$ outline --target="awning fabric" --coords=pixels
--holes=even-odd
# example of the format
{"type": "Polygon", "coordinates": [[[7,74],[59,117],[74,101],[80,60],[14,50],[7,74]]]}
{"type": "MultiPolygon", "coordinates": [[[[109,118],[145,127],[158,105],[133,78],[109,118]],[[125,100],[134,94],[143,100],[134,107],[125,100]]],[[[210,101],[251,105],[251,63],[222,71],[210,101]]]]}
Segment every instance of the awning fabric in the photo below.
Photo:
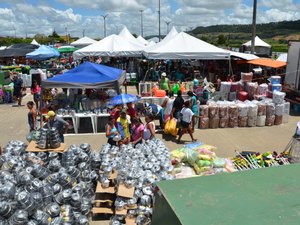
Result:
{"type": "Polygon", "coordinates": [[[114,88],[119,91],[120,86],[124,81],[124,76],[125,72],[117,68],[109,67],[104,65],[86,62],[81,64],[77,67],[65,73],[46,80],[42,82],[42,86],[48,88],[93,88],[97,89],[102,88],[114,88]]]}
{"type": "Polygon", "coordinates": [[[257,65],[262,66],[274,68],[280,68],[286,66],[287,64],[286,62],[278,61],[272,59],[266,58],[260,58],[256,59],[248,61],[246,62],[253,65],[257,65]]]}

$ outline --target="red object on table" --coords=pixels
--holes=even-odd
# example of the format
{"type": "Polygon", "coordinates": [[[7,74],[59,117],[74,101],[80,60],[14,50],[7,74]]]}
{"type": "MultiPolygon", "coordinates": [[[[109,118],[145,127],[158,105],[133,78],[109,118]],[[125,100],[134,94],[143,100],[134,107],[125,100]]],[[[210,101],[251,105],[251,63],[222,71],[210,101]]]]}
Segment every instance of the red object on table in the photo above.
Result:
{"type": "Polygon", "coordinates": [[[243,91],[239,92],[238,98],[240,101],[244,101],[248,99],[248,93],[243,91]]]}

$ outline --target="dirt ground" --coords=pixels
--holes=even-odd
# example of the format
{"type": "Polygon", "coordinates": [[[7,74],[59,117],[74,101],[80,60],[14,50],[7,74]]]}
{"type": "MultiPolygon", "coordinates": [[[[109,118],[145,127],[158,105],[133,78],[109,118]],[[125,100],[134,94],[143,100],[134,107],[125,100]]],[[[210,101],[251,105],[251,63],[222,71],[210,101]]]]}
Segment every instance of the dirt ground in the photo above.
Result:
{"type": "MultiPolygon", "coordinates": [[[[242,151],[247,150],[263,152],[268,151],[273,151],[282,152],[285,148],[294,133],[299,117],[294,115],[289,117],[289,123],[277,126],[265,127],[243,128],[207,129],[209,130],[195,130],[194,136],[200,141],[207,144],[213,145],[217,147],[217,156],[226,157],[235,155],[235,150],[242,151]]],[[[27,106],[15,107],[11,104],[0,104],[0,145],[3,146],[10,140],[19,140],[26,141],[26,134],[28,133],[27,116],[27,106]]],[[[65,141],[67,145],[74,144],[89,143],[95,151],[100,149],[100,148],[107,140],[104,134],[81,134],[77,135],[71,134],[65,135],[65,141]]],[[[160,131],[156,138],[164,139],[166,146],[171,150],[183,146],[176,143],[175,138],[169,137],[165,137],[160,131]]],[[[23,100],[23,104],[25,105],[27,101],[32,100],[32,96],[29,93],[23,100]]],[[[188,135],[184,135],[182,139],[183,141],[190,142],[190,138],[188,135]]],[[[107,223],[93,222],[91,224],[105,224],[107,223]]]]}

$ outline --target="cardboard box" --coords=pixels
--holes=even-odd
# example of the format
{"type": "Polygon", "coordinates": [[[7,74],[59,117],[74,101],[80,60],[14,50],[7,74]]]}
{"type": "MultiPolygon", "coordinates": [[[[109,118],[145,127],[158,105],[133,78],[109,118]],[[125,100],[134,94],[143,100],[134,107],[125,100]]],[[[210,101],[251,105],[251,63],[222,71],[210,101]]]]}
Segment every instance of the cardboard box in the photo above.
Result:
{"type": "Polygon", "coordinates": [[[96,193],[95,195],[94,206],[97,207],[101,207],[99,206],[105,204],[111,206],[112,206],[116,198],[116,195],[115,194],[105,193],[96,193]]]}
{"type": "Polygon", "coordinates": [[[100,182],[99,181],[97,183],[96,192],[95,192],[96,194],[101,193],[109,193],[113,194],[117,191],[115,191],[115,187],[113,186],[111,186],[107,188],[103,188],[100,182]]]}
{"type": "Polygon", "coordinates": [[[125,197],[128,198],[132,198],[134,195],[135,187],[129,188],[127,188],[124,184],[120,184],[117,189],[117,196],[125,197]]]}
{"type": "Polygon", "coordinates": [[[132,218],[126,217],[125,220],[125,224],[128,225],[136,225],[136,218],[132,218]]]}
{"type": "Polygon", "coordinates": [[[127,209],[122,209],[124,210],[115,210],[115,214],[118,215],[127,215],[127,209]]]}
{"type": "Polygon", "coordinates": [[[97,207],[93,207],[92,212],[94,214],[114,214],[114,212],[112,208],[97,207]]]}
{"type": "Polygon", "coordinates": [[[47,152],[54,151],[52,152],[62,153],[64,152],[66,148],[66,144],[65,143],[61,143],[61,144],[59,148],[52,149],[50,148],[46,149],[42,149],[38,148],[36,141],[31,141],[27,147],[26,151],[29,152],[47,152]]]}

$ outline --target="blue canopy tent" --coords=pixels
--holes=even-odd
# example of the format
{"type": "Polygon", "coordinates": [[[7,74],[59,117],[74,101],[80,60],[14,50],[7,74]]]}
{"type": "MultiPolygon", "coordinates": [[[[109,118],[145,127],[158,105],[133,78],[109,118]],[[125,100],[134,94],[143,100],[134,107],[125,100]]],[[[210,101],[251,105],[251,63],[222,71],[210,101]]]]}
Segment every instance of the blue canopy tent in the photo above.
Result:
{"type": "Polygon", "coordinates": [[[43,81],[41,85],[45,88],[91,88],[95,89],[104,88],[113,88],[119,93],[120,91],[120,87],[124,81],[125,77],[125,71],[115,68],[89,62],[85,62],[77,67],[65,73],[43,81]]]}
{"type": "Polygon", "coordinates": [[[59,57],[60,53],[56,50],[55,49],[48,46],[42,45],[40,47],[32,52],[26,54],[26,58],[30,59],[39,60],[44,60],[49,59],[55,57],[59,57]]]}

